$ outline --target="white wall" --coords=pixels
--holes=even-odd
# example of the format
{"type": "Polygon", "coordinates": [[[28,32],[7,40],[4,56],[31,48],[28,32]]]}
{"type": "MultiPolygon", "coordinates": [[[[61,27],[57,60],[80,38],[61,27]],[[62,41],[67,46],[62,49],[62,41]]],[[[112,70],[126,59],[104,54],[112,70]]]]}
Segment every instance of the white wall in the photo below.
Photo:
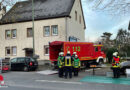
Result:
{"type": "Polygon", "coordinates": [[[85,41],[85,31],[84,26],[85,28],[84,24],[83,17],[80,4],[80,0],[75,0],[75,4],[73,6],[72,10],[70,14],[71,18],[68,18],[68,25],[67,23],[68,29],[68,37],[71,36],[73,36],[78,38],[81,40],[77,40],[83,42],[85,41]],[[77,22],[75,19],[75,11],[77,11],[77,22]],[[79,19],[79,15],[81,15],[81,23],[80,25],[79,19]]]}
{"type": "MultiPolygon", "coordinates": [[[[33,27],[32,26],[32,22],[25,22],[21,23],[16,23],[12,24],[0,25],[0,57],[5,57],[5,47],[8,47],[17,46],[17,56],[6,56],[8,57],[12,57],[10,58],[17,57],[21,57],[25,56],[25,51],[22,49],[27,48],[32,48],[32,36],[31,38],[27,38],[27,28],[33,27]],[[15,39],[5,39],[5,30],[9,30],[12,29],[17,29],[17,38],[15,39]]],[[[39,55],[40,55],[40,60],[50,59],[49,58],[49,56],[45,56],[44,53],[44,45],[48,45],[50,41],[51,42],[56,40],[60,41],[64,41],[66,40],[65,37],[65,19],[63,18],[58,18],[56,19],[51,19],[45,20],[35,21],[35,44],[36,54],[39,55]],[[53,25],[58,25],[58,36],[54,36],[46,37],[43,36],[43,27],[46,26],[50,26],[53,25]]]]}

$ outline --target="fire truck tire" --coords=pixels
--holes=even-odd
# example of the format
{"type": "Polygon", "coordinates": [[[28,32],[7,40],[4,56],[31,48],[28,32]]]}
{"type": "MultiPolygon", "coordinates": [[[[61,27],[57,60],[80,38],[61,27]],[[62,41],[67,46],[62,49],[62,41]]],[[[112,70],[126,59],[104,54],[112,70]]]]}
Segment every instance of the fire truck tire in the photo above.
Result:
{"type": "Polygon", "coordinates": [[[86,68],[90,68],[90,63],[87,63],[85,64],[86,68]]]}
{"type": "Polygon", "coordinates": [[[100,65],[104,63],[102,58],[100,58],[98,64],[100,65]]]}

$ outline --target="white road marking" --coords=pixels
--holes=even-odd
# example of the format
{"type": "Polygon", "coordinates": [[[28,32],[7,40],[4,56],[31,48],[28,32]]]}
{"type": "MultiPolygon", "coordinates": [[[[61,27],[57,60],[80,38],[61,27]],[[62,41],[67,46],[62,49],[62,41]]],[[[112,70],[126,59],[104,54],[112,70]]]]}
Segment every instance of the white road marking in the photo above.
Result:
{"type": "Polygon", "coordinates": [[[8,88],[8,86],[0,86],[0,88],[8,88]]]}
{"type": "Polygon", "coordinates": [[[94,69],[90,69],[88,70],[84,70],[87,71],[92,71],[94,69]]]}
{"type": "MultiPolygon", "coordinates": [[[[87,69],[89,70],[85,70],[85,72],[90,71],[94,70],[93,69],[87,69]]],[[[95,70],[98,69],[102,69],[100,68],[96,68],[95,70]]]]}
{"type": "Polygon", "coordinates": [[[81,85],[83,83],[79,82],[72,82],[60,81],[55,81],[43,80],[34,80],[37,82],[46,82],[55,83],[59,83],[72,84],[80,84],[81,85]]]}

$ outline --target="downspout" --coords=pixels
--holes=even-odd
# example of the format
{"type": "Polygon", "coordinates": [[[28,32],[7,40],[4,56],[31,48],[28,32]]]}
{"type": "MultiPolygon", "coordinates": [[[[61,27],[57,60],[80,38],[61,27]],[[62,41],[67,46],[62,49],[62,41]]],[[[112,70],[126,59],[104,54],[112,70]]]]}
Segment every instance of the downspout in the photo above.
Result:
{"type": "Polygon", "coordinates": [[[68,41],[68,26],[67,21],[67,17],[65,17],[65,24],[66,36],[66,41],[68,41]]]}

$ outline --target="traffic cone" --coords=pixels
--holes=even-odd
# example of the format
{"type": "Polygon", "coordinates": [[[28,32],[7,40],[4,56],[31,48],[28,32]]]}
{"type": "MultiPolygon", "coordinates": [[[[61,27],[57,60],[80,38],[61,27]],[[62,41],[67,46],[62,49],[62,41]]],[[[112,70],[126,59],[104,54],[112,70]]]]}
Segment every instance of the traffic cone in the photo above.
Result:
{"type": "Polygon", "coordinates": [[[0,75],[0,86],[4,86],[5,82],[4,84],[4,79],[2,75],[0,75]]]}

